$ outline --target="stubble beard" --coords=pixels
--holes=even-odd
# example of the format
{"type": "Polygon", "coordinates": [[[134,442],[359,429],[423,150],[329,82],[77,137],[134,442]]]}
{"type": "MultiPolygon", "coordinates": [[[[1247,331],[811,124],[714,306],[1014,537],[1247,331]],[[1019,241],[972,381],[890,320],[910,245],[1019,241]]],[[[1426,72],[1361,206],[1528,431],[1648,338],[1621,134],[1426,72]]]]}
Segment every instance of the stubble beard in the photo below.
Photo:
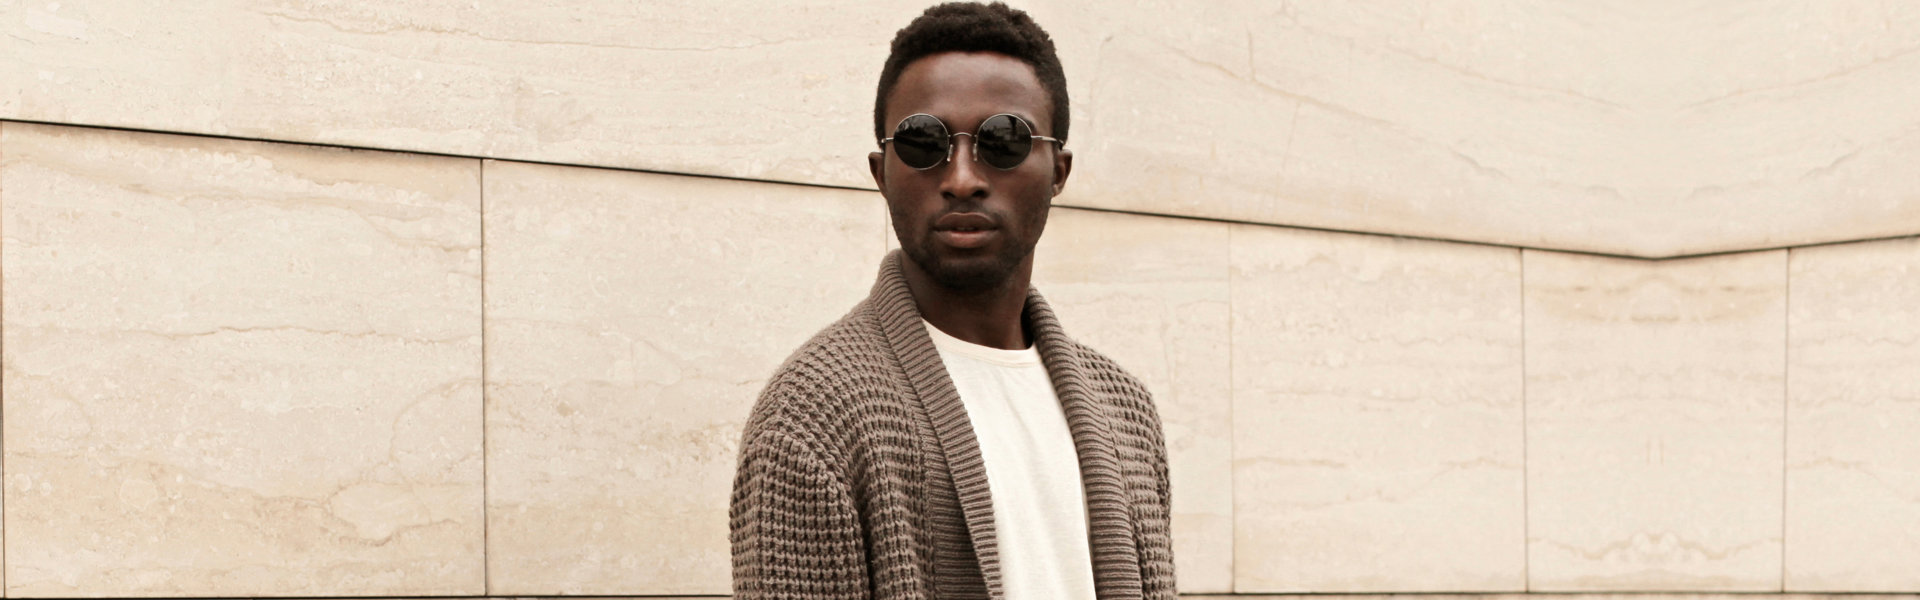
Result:
{"type": "MultiPolygon", "coordinates": [[[[889,210],[902,251],[937,285],[957,295],[974,295],[999,290],[1007,285],[1014,274],[1036,249],[1039,235],[1045,229],[1051,206],[1050,200],[1047,206],[1032,214],[1019,213],[1009,214],[995,212],[992,217],[1002,225],[1003,246],[990,257],[969,256],[955,261],[942,261],[936,249],[935,231],[932,216],[923,224],[917,239],[909,240],[909,232],[904,229],[912,220],[896,205],[890,203],[889,210]],[[1008,225],[1035,234],[1021,239],[1013,238],[1008,225]]],[[[978,207],[966,207],[962,212],[979,212],[978,207]]]]}
{"type": "Polygon", "coordinates": [[[940,286],[956,293],[967,294],[995,290],[1005,286],[1021,263],[1032,252],[1032,245],[1010,244],[986,260],[942,261],[933,250],[934,243],[930,236],[921,240],[919,244],[902,247],[909,259],[913,261],[940,286]]]}
{"type": "MultiPolygon", "coordinates": [[[[940,287],[959,294],[972,294],[996,290],[1005,286],[1018,268],[1033,252],[1036,240],[1018,240],[1008,239],[998,252],[988,257],[969,257],[961,260],[943,261],[936,251],[933,231],[930,224],[916,241],[908,242],[905,235],[900,235],[903,252],[940,287]]],[[[903,223],[899,215],[894,215],[896,223],[903,223]]],[[[1002,230],[1003,235],[1011,235],[1002,230]]]]}

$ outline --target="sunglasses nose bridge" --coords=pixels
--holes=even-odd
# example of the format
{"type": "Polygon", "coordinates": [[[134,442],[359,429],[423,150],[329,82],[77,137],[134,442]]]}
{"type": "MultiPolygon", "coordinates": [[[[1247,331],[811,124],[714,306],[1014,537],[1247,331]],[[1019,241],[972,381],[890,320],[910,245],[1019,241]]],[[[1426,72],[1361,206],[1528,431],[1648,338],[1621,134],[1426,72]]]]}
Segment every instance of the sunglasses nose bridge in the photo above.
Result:
{"type": "Polygon", "coordinates": [[[976,143],[977,137],[973,133],[965,132],[957,132],[949,135],[948,154],[947,158],[948,162],[953,161],[961,143],[955,139],[961,136],[967,136],[967,150],[972,160],[976,162],[979,160],[977,151],[978,149],[976,143]]]}

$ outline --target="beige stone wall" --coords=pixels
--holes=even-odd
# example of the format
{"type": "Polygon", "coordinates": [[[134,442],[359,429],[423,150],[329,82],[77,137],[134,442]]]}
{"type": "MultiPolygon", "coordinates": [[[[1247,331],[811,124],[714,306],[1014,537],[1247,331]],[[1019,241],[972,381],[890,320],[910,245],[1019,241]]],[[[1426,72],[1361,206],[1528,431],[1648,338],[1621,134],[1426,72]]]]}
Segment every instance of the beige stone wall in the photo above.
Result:
{"type": "MultiPolygon", "coordinates": [[[[0,5],[0,590],[19,597],[726,595],[726,501],[740,424],[761,382],[791,349],[863,296],[892,235],[865,173],[872,89],[888,35],[924,6],[917,2],[264,3],[230,0],[178,5],[86,0],[0,5]]],[[[1172,452],[1178,577],[1187,594],[1633,592],[1920,593],[1920,168],[1920,9],[1908,2],[1136,3],[1020,1],[1055,33],[1070,77],[1078,169],[1041,245],[1036,280],[1073,333],[1139,374],[1159,400],[1172,452]]]]}
{"type": "MultiPolygon", "coordinates": [[[[1920,148],[1920,5],[1899,0],[1774,0],[1370,3],[1239,0],[1115,5],[1089,0],[1020,0],[1058,39],[1074,103],[1080,178],[1061,201],[1068,205],[1652,257],[1909,235],[1920,216],[1920,171],[1910,167],[1920,148]]],[[[899,0],[492,2],[273,2],[210,0],[161,10],[130,0],[7,3],[0,31],[0,118],[124,127],[870,188],[860,157],[870,149],[873,87],[891,33],[929,3],[899,0]]]]}
{"type": "MultiPolygon", "coordinates": [[[[872,192],[661,174],[9,122],[0,125],[0,354],[4,354],[4,578],[10,596],[725,594],[725,508],[739,426],[760,383],[789,350],[862,296],[889,238],[882,204],[872,192]]],[[[1920,419],[1920,241],[1910,238],[1660,261],[1060,208],[1042,245],[1037,279],[1071,329],[1135,370],[1161,400],[1174,462],[1179,577],[1189,592],[1682,591],[1915,591],[1920,549],[1920,419]]]]}

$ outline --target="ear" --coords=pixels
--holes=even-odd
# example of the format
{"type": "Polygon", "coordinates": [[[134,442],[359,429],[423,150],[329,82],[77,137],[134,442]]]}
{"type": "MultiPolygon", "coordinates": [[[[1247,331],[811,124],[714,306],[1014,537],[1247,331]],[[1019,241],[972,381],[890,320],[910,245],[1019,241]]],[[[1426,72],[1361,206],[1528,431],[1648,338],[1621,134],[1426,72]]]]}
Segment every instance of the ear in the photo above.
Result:
{"type": "Polygon", "coordinates": [[[1052,194],[1057,197],[1063,190],[1072,169],[1073,155],[1071,151],[1061,147],[1054,153],[1053,168],[1054,180],[1052,186],[1052,194]]]}
{"type": "Polygon", "coordinates": [[[885,156],[883,152],[877,151],[869,153],[868,158],[871,173],[877,188],[884,190],[885,186],[884,164],[885,156]]]}

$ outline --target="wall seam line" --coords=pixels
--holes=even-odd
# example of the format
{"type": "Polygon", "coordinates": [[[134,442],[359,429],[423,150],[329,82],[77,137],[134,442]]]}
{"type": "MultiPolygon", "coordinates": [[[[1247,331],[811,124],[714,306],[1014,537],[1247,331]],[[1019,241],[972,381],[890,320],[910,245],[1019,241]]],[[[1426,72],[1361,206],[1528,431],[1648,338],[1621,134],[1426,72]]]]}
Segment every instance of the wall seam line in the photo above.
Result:
{"type": "Polygon", "coordinates": [[[482,568],[482,594],[492,596],[490,568],[491,563],[490,546],[490,482],[488,468],[490,452],[488,445],[488,421],[489,387],[487,367],[488,342],[487,311],[487,238],[486,234],[487,208],[485,196],[486,184],[486,159],[478,159],[478,179],[480,252],[480,404],[482,486],[482,544],[481,548],[482,568]]]}
{"type": "Polygon", "coordinates": [[[1237,396],[1235,386],[1235,354],[1239,351],[1235,341],[1236,316],[1235,303],[1235,261],[1233,236],[1238,225],[1226,224],[1227,259],[1226,263],[1228,322],[1227,338],[1228,362],[1227,399],[1229,452],[1228,456],[1230,508],[1228,551],[1229,580],[1226,587],[1230,593],[1238,593],[1238,568],[1237,543],[1239,531],[1240,508],[1238,501],[1239,495],[1237,485],[1237,431],[1236,420],[1237,396]]]}
{"type": "MultiPolygon", "coordinates": [[[[7,589],[5,580],[6,560],[13,558],[5,552],[7,528],[4,527],[6,512],[4,485],[0,485],[0,597],[5,597],[7,589]]],[[[4,432],[0,432],[0,477],[10,474],[5,467],[5,440],[4,432]]],[[[0,166],[4,166],[5,135],[6,123],[0,120],[0,166]]],[[[4,315],[4,268],[0,268],[0,315],[4,315]]],[[[5,396],[3,388],[0,388],[0,424],[5,422],[4,416],[5,396]]],[[[4,339],[0,336],[0,356],[4,356],[4,339]]],[[[0,265],[4,265],[4,248],[0,248],[0,265]]],[[[4,200],[0,200],[0,214],[4,214],[4,200]]],[[[0,197],[4,197],[4,184],[0,184],[0,197]]],[[[0,173],[4,173],[4,169],[0,169],[0,173]]]]}
{"type": "Polygon", "coordinates": [[[1792,249],[1784,251],[1783,270],[1783,329],[1782,376],[1783,384],[1782,407],[1782,430],[1781,435],[1782,447],[1780,541],[1780,575],[1779,592],[1785,594],[1787,587],[1787,525],[1789,440],[1788,435],[1791,422],[1791,349],[1792,249]]]}
{"type": "Polygon", "coordinates": [[[1521,397],[1521,430],[1522,452],[1521,460],[1523,533],[1522,538],[1522,593],[1532,593],[1531,566],[1531,538],[1530,519],[1531,511],[1530,488],[1530,448],[1528,412],[1528,363],[1525,259],[1526,251],[1521,249],[1518,253],[1519,271],[1519,282],[1521,353],[1520,387],[1521,397]]]}

